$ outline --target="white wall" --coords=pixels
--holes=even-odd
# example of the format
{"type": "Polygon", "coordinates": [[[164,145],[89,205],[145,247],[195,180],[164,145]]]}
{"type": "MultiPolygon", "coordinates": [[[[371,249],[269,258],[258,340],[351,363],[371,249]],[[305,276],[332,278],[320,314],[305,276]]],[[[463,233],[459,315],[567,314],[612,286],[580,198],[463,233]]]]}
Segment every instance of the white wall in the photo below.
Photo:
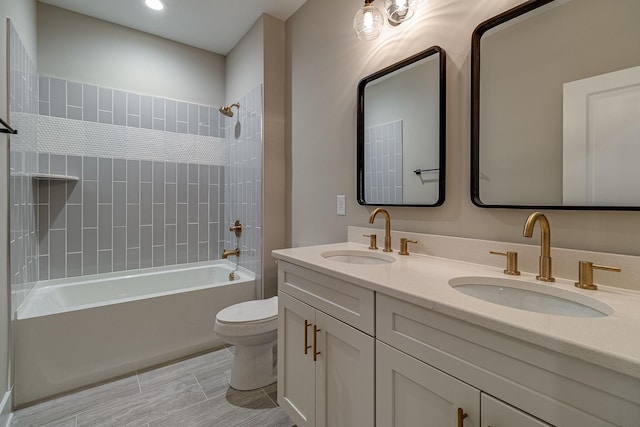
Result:
{"type": "Polygon", "coordinates": [[[264,82],[264,20],[261,16],[252,27],[229,53],[226,58],[226,104],[228,105],[235,102],[249,91],[264,82]]]}
{"type": "MultiPolygon", "coordinates": [[[[423,3],[412,20],[395,28],[387,27],[381,37],[371,42],[358,41],[352,31],[352,16],[361,3],[349,2],[350,13],[335,14],[335,10],[345,10],[343,0],[308,0],[303,7],[287,21],[287,78],[290,85],[287,102],[287,147],[290,152],[288,167],[288,244],[298,246],[347,240],[347,225],[366,226],[371,208],[359,206],[356,201],[356,84],[362,77],[433,45],[443,46],[447,53],[447,177],[446,200],[443,206],[436,208],[391,208],[392,228],[400,230],[524,243],[538,242],[538,232],[533,240],[520,237],[529,210],[483,209],[473,206],[470,200],[469,150],[470,142],[470,41],[473,30],[481,22],[522,2],[514,0],[497,2],[490,0],[431,0],[423,3]],[[335,214],[337,194],[347,194],[347,216],[339,217],[335,214]]],[[[553,246],[636,255],[640,255],[640,212],[609,212],[547,211],[551,225],[553,246]]]]}
{"type": "MultiPolygon", "coordinates": [[[[0,272],[4,272],[0,276],[0,425],[5,425],[7,413],[10,409],[11,402],[4,399],[9,396],[6,392],[11,390],[13,383],[11,376],[12,366],[11,358],[12,350],[11,336],[10,290],[8,254],[8,170],[9,166],[8,155],[8,137],[4,134],[0,134],[0,188],[0,206],[5,207],[0,210],[0,272]]],[[[8,105],[6,65],[7,60],[6,41],[6,17],[10,18],[20,35],[31,57],[36,59],[36,0],[0,0],[0,117],[6,120],[8,116],[8,105]]]]}
{"type": "Polygon", "coordinates": [[[225,97],[225,57],[220,55],[82,15],[38,2],[38,68],[39,74],[129,91],[208,105],[223,105],[225,97]]]}

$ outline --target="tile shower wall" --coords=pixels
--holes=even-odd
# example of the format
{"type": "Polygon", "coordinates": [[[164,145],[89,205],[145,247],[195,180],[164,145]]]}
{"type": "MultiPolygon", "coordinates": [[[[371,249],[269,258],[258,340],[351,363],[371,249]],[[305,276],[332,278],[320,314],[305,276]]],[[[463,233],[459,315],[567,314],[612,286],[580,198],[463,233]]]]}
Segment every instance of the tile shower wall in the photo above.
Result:
{"type": "Polygon", "coordinates": [[[13,25],[9,23],[8,29],[9,63],[9,123],[20,132],[10,137],[10,237],[12,305],[14,309],[19,305],[37,280],[37,251],[38,247],[36,227],[36,192],[30,176],[37,168],[37,148],[38,78],[35,67],[13,25]]]}
{"type": "Polygon", "coordinates": [[[221,133],[217,108],[127,92],[48,77],[39,77],[39,174],[77,176],[77,181],[40,180],[38,202],[39,276],[41,280],[219,259],[222,246],[221,233],[222,191],[226,145],[221,133]]]}
{"type": "Polygon", "coordinates": [[[262,122],[262,87],[257,87],[240,100],[242,107],[234,119],[224,119],[214,107],[132,93],[49,77],[38,77],[14,30],[12,42],[12,123],[19,123],[21,139],[12,140],[12,163],[11,236],[13,289],[15,295],[25,295],[37,280],[50,279],[217,259],[223,248],[241,247],[239,264],[259,274],[261,266],[262,122]],[[234,219],[241,219],[245,228],[239,242],[228,230],[234,219]],[[45,175],[64,175],[77,177],[77,181],[52,179],[45,175]]]}
{"type": "Polygon", "coordinates": [[[402,204],[403,198],[402,156],[403,148],[402,119],[395,121],[374,126],[365,129],[365,160],[366,164],[365,185],[365,198],[368,203],[377,204],[402,204]]]}
{"type": "Polygon", "coordinates": [[[145,129],[203,136],[222,137],[220,123],[220,114],[217,107],[202,105],[103,87],[46,76],[39,76],[39,114],[44,117],[53,117],[145,129]]]}
{"type": "Polygon", "coordinates": [[[262,135],[262,87],[260,84],[239,100],[240,107],[233,118],[225,118],[224,123],[228,144],[224,183],[224,217],[226,221],[224,228],[225,245],[227,249],[240,248],[241,254],[238,260],[239,264],[255,272],[258,286],[261,290],[262,224],[262,154],[263,150],[262,135]],[[241,238],[236,238],[235,234],[229,231],[229,227],[237,218],[244,224],[241,238]]]}
{"type": "Polygon", "coordinates": [[[39,186],[39,229],[40,241],[39,272],[41,280],[219,259],[221,244],[219,237],[222,205],[220,201],[221,176],[224,169],[220,166],[113,158],[69,156],[41,153],[39,157],[40,173],[77,176],[79,181],[42,180],[39,186]]]}

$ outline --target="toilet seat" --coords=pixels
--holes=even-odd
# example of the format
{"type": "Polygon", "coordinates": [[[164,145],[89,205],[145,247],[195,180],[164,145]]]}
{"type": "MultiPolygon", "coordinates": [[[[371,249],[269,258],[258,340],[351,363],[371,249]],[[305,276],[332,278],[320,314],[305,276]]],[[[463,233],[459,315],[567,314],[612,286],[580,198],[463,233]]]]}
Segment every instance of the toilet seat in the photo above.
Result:
{"type": "Polygon", "coordinates": [[[217,314],[216,319],[218,322],[228,324],[267,322],[277,318],[278,310],[277,297],[273,297],[265,300],[253,300],[240,303],[224,308],[217,314]]]}
{"type": "Polygon", "coordinates": [[[277,297],[273,297],[266,300],[255,300],[239,303],[226,308],[222,310],[216,315],[216,319],[214,327],[216,334],[223,336],[242,336],[262,334],[277,330],[277,318],[278,312],[277,297]]]}

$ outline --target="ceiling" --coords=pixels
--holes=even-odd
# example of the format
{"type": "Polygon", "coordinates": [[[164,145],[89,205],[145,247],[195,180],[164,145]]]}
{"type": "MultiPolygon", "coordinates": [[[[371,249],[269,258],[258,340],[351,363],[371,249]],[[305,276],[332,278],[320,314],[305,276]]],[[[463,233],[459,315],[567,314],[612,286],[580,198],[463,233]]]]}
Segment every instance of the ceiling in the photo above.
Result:
{"type": "Polygon", "coordinates": [[[147,8],[142,0],[38,0],[41,2],[155,35],[220,54],[226,55],[252,26],[262,14],[266,13],[284,21],[304,4],[306,0],[163,0],[166,6],[163,11],[157,12],[147,8]]]}

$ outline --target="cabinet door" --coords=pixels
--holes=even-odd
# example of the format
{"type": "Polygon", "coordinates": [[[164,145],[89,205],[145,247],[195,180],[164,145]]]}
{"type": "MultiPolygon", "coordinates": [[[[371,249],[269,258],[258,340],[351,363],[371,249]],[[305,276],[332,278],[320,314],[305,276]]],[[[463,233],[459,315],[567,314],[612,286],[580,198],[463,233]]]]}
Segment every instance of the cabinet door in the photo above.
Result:
{"type": "Polygon", "coordinates": [[[324,313],[316,311],[316,322],[318,330],[318,351],[316,367],[316,419],[318,427],[370,427],[374,425],[375,402],[374,395],[374,338],[324,313]]]}
{"type": "Polygon", "coordinates": [[[480,391],[410,356],[379,341],[376,341],[376,425],[388,427],[427,427],[458,426],[459,409],[466,416],[462,420],[463,427],[480,427],[480,391]]]}
{"type": "Polygon", "coordinates": [[[482,392],[481,400],[482,420],[482,427],[509,427],[513,426],[524,427],[550,427],[550,425],[494,398],[482,392]]]}
{"type": "Polygon", "coordinates": [[[279,308],[278,323],[278,403],[295,423],[300,427],[306,427],[315,426],[315,365],[313,359],[313,349],[312,345],[313,325],[315,321],[315,310],[310,306],[280,291],[278,301],[279,308]],[[310,346],[305,353],[305,343],[310,346]]]}

